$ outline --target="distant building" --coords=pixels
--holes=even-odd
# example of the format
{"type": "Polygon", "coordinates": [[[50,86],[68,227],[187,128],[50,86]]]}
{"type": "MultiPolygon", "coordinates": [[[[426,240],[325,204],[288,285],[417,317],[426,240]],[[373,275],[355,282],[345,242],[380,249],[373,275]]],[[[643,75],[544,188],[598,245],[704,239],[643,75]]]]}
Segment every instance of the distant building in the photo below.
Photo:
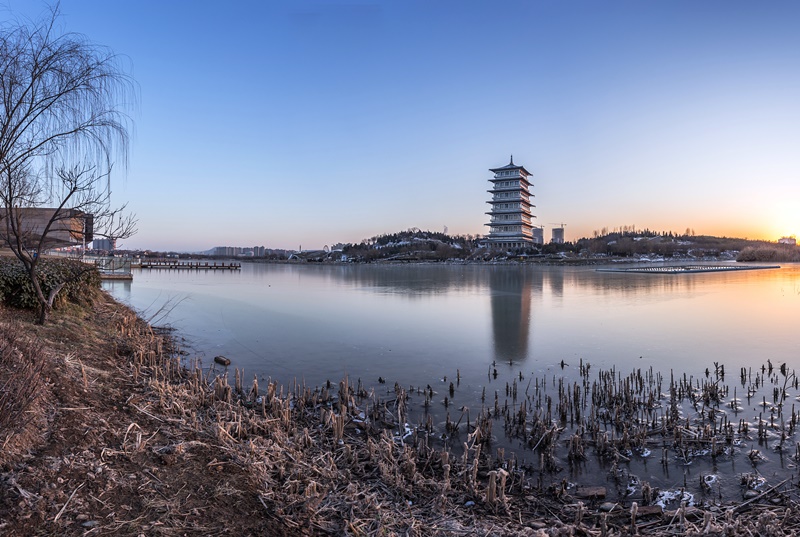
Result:
{"type": "Polygon", "coordinates": [[[542,245],[544,242],[544,227],[532,227],[532,233],[533,243],[535,244],[542,245]]]}
{"type": "Polygon", "coordinates": [[[218,257],[264,257],[274,251],[263,246],[245,247],[223,246],[218,246],[211,249],[208,253],[218,257]]]}
{"type": "Polygon", "coordinates": [[[242,247],[219,246],[214,248],[214,253],[213,255],[221,257],[234,257],[239,256],[242,252],[242,247]]]}
{"type": "Polygon", "coordinates": [[[99,239],[100,238],[92,240],[92,249],[95,250],[109,251],[110,252],[116,250],[116,239],[111,239],[105,238],[99,239]]]}
{"type": "Polygon", "coordinates": [[[513,154],[509,164],[500,168],[489,170],[494,173],[494,177],[489,180],[492,184],[492,189],[488,191],[492,195],[492,199],[487,202],[491,205],[491,210],[485,214],[490,215],[488,242],[491,246],[503,248],[522,248],[531,246],[534,242],[531,222],[534,217],[531,213],[531,206],[529,189],[531,185],[528,178],[533,176],[524,167],[513,164],[513,154]]]}
{"type": "MultiPolygon", "coordinates": [[[[57,209],[53,208],[35,208],[14,208],[11,217],[18,227],[19,238],[27,248],[36,248],[44,230],[53,219],[42,247],[46,248],[63,247],[91,242],[93,238],[93,216],[74,209],[62,209],[58,217],[54,219],[57,209]]],[[[5,231],[10,223],[4,211],[0,211],[0,225],[3,229],[0,233],[0,246],[7,246],[7,237],[5,231]]]]}
{"type": "Polygon", "coordinates": [[[796,239],[793,235],[789,237],[783,237],[778,240],[779,245],[780,244],[785,244],[789,245],[796,246],[796,239]]]}
{"type": "Polygon", "coordinates": [[[551,242],[557,244],[563,244],[565,241],[565,227],[553,227],[552,230],[552,237],[551,242]]]}

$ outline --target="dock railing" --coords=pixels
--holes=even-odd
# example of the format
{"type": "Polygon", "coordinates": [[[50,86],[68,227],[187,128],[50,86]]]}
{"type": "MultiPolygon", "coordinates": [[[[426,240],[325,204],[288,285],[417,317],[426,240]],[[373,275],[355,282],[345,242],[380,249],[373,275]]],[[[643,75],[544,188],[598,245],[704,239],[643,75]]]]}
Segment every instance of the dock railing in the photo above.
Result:
{"type": "Polygon", "coordinates": [[[126,256],[84,256],[84,262],[91,263],[95,265],[100,273],[102,279],[132,279],[132,274],[131,270],[132,262],[131,258],[126,256]]]}

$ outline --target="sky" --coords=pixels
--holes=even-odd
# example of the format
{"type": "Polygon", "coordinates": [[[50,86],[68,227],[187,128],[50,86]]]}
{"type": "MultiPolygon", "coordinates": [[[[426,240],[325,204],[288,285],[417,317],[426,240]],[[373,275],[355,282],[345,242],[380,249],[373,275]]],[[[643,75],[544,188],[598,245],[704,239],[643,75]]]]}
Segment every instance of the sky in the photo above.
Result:
{"type": "MultiPolygon", "coordinates": [[[[564,223],[567,241],[592,235],[597,230],[626,226],[655,230],[774,240],[800,231],[800,3],[777,1],[548,1],[317,1],[61,0],[59,28],[81,34],[121,55],[138,88],[128,168],[115,167],[113,196],[138,216],[138,233],[121,247],[198,252],[219,245],[315,249],[413,228],[477,235],[487,234],[490,169],[508,164],[510,156],[532,173],[536,223],[549,230],[564,223]]],[[[0,0],[0,17],[40,17],[48,5],[31,0],[0,0]]]]}

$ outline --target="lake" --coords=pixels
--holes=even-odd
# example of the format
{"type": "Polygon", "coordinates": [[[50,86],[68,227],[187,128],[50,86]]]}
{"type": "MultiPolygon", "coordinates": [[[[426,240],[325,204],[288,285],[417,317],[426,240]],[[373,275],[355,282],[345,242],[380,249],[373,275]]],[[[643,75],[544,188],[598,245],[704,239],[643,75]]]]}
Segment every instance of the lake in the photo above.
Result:
{"type": "MultiPolygon", "coordinates": [[[[559,267],[535,265],[307,265],[244,263],[241,271],[135,270],[133,282],[104,281],[104,288],[154,322],[174,326],[189,352],[211,367],[215,355],[224,355],[247,374],[288,384],[297,381],[313,386],[348,377],[390,399],[396,383],[410,392],[411,422],[432,414],[439,438],[448,412],[457,420],[467,406],[473,420],[481,408],[506,403],[516,410],[521,402],[507,394],[516,385],[532,407],[544,397],[556,397],[559,384],[581,383],[587,395],[597,373],[608,372],[621,383],[624,377],[637,371],[664,378],[657,408],[648,409],[656,420],[669,400],[670,378],[686,378],[685,384],[700,387],[701,382],[728,387],[715,409],[733,424],[744,418],[753,432],[761,414],[781,412],[786,405],[794,405],[797,392],[783,379],[791,398],[779,406],[769,405],[781,380],[777,369],[785,362],[787,379],[800,359],[796,330],[800,314],[800,266],[788,264],[779,269],[689,274],[641,274],[597,272],[594,267],[559,267]],[[429,408],[423,408],[421,392],[434,391],[429,408]],[[758,373],[770,363],[774,371],[758,373]],[[738,385],[737,402],[730,402],[738,385]]],[[[661,452],[647,456],[648,449],[627,453],[624,482],[646,479],[664,489],[700,487],[699,480],[713,474],[715,494],[730,497],[747,490],[739,485],[744,474],[783,476],[794,470],[795,441],[793,427],[778,451],[773,442],[780,429],[774,422],[768,435],[740,434],[725,457],[681,456],[677,466],[663,465],[661,452]],[[762,459],[755,460],[751,452],[757,448],[762,459]]],[[[572,464],[559,454],[558,469],[549,473],[549,478],[608,483],[608,465],[572,464]]],[[[535,467],[539,459],[531,452],[531,441],[505,435],[500,422],[492,429],[497,443],[535,467]]],[[[705,420],[704,409],[681,402],[681,419],[705,420]]],[[[618,494],[627,494],[615,466],[618,494]]],[[[576,426],[561,423],[565,438],[576,426]]],[[[444,439],[458,445],[464,438],[444,439]]]]}

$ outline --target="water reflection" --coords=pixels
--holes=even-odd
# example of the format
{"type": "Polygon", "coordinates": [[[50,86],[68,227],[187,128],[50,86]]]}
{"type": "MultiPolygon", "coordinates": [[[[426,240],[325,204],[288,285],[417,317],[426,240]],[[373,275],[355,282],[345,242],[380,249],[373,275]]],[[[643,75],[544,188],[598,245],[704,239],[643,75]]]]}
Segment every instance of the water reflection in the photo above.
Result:
{"type": "MultiPolygon", "coordinates": [[[[454,291],[482,289],[494,285],[491,275],[496,275],[495,280],[522,275],[529,280],[529,285],[545,286],[553,297],[564,297],[568,288],[579,291],[592,291],[600,295],[613,295],[670,294],[676,292],[691,292],[710,278],[716,281],[728,278],[737,279],[739,275],[732,273],[696,274],[689,277],[667,274],[645,274],[597,273],[593,267],[558,267],[543,265],[505,265],[495,266],[473,265],[358,265],[330,266],[260,265],[244,265],[248,278],[258,281],[267,280],[279,272],[301,281],[340,286],[347,285],[352,287],[399,294],[411,297],[429,294],[444,294],[454,291]]],[[[510,289],[507,284],[500,284],[498,288],[506,287],[510,289]]]]}
{"type": "MultiPolygon", "coordinates": [[[[559,297],[563,297],[564,293],[564,282],[565,274],[563,270],[557,270],[548,272],[549,286],[548,286],[554,296],[559,297]]],[[[583,281],[580,279],[576,279],[573,281],[583,281]]]]}
{"type": "Polygon", "coordinates": [[[529,363],[536,369],[582,358],[597,364],[641,367],[644,363],[679,368],[712,359],[726,359],[731,367],[752,357],[753,347],[777,357],[797,348],[796,341],[784,335],[792,333],[798,315],[800,266],[773,271],[679,275],[596,273],[593,267],[450,265],[379,265],[307,266],[245,263],[240,273],[136,271],[133,282],[104,282],[105,289],[142,311],[157,307],[172,297],[186,297],[168,319],[207,355],[225,353],[238,357],[239,364],[271,374],[277,370],[324,379],[349,371],[376,370],[385,378],[390,370],[409,375],[423,370],[442,375],[472,367],[484,375],[488,363],[529,363]]]}
{"type": "Polygon", "coordinates": [[[489,272],[489,278],[492,330],[495,361],[511,363],[524,361],[528,355],[531,320],[531,307],[533,292],[541,293],[543,275],[541,271],[530,272],[523,269],[509,268],[492,268],[489,272]],[[536,286],[532,280],[536,281],[536,286]]]}
{"type": "Polygon", "coordinates": [[[129,301],[131,294],[131,288],[132,282],[129,280],[103,280],[103,288],[110,292],[115,297],[125,302],[129,301]]]}
{"type": "MultiPolygon", "coordinates": [[[[474,270],[475,266],[450,266],[444,267],[436,265],[355,265],[343,267],[334,267],[330,272],[331,277],[348,283],[356,287],[382,290],[411,297],[429,294],[445,294],[453,290],[468,290],[485,286],[485,272],[474,270]]],[[[321,267],[323,273],[327,268],[321,267]]]]}

